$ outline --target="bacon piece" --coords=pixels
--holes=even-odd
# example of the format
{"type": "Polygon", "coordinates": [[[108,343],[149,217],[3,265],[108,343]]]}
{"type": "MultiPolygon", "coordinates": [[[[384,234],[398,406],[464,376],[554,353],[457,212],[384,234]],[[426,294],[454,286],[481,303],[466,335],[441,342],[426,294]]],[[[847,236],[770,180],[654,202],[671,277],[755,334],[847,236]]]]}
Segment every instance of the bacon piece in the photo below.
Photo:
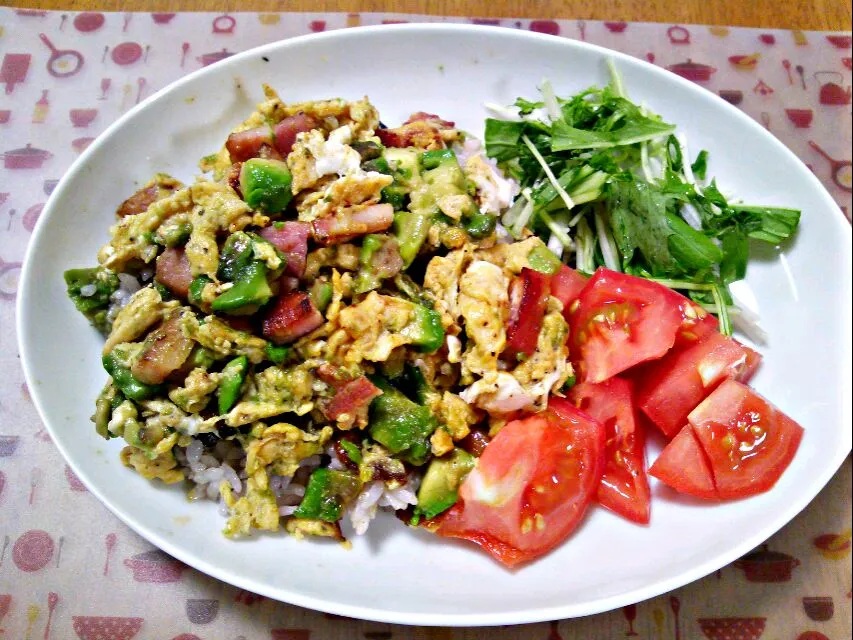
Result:
{"type": "Polygon", "coordinates": [[[452,131],[454,125],[435,116],[421,112],[413,115],[406,123],[399,127],[391,129],[377,129],[375,133],[385,147],[403,148],[412,146],[423,149],[441,149],[446,147],[443,132],[452,131]]]}
{"type": "Polygon", "coordinates": [[[183,248],[168,248],[157,258],[155,273],[155,280],[163,285],[173,294],[179,297],[187,298],[189,287],[193,279],[191,268],[183,248]]]}
{"type": "Polygon", "coordinates": [[[312,117],[303,113],[299,113],[286,118],[276,125],[274,133],[275,146],[279,153],[285,156],[290,153],[295,142],[298,134],[309,131],[318,127],[319,123],[312,117]]]}
{"type": "Polygon", "coordinates": [[[339,387],[334,396],[323,411],[330,420],[336,420],[344,414],[354,416],[367,407],[374,398],[382,395],[382,391],[375,386],[363,375],[339,387]]]}
{"type": "Polygon", "coordinates": [[[536,348],[547,304],[550,294],[550,280],[549,276],[528,268],[524,267],[519,275],[511,282],[509,291],[510,305],[510,315],[505,352],[509,354],[510,358],[515,358],[519,354],[532,355],[536,348]]]}
{"type": "Polygon", "coordinates": [[[240,176],[243,163],[241,162],[235,162],[230,167],[226,176],[225,181],[238,195],[241,199],[243,197],[240,184],[240,176]]]}
{"type": "Polygon", "coordinates": [[[122,218],[129,215],[134,215],[145,212],[149,206],[155,202],[172,194],[181,187],[181,183],[171,177],[158,175],[154,180],[139,190],[123,202],[119,207],[116,212],[117,217],[122,218]]]}
{"type": "Polygon", "coordinates": [[[173,316],[147,337],[142,350],[131,366],[131,373],[140,381],[146,384],[161,384],[173,372],[179,369],[187,359],[193,347],[193,341],[185,336],[181,328],[181,321],[179,316],[173,316]]]}
{"type": "Polygon", "coordinates": [[[312,224],[312,234],[315,241],[323,245],[331,245],[346,242],[358,236],[385,230],[391,226],[394,218],[392,205],[388,203],[370,205],[361,210],[345,209],[332,216],[315,220],[312,224]]]}
{"type": "Polygon", "coordinates": [[[418,121],[433,121],[447,128],[455,128],[455,122],[445,120],[437,115],[421,111],[414,113],[408,118],[404,124],[409,124],[418,121]]]}
{"type": "Polygon", "coordinates": [[[304,274],[308,249],[307,243],[311,227],[308,222],[289,221],[279,225],[272,225],[261,230],[260,235],[272,244],[287,257],[286,274],[299,278],[304,274]]]}
{"type": "Polygon", "coordinates": [[[276,344],[283,344],[292,342],[309,333],[323,324],[324,318],[311,301],[307,293],[299,291],[293,291],[282,294],[278,297],[273,307],[268,313],[263,321],[262,333],[265,337],[276,344]]]}
{"type": "Polygon", "coordinates": [[[273,134],[271,129],[266,126],[262,126],[244,131],[233,133],[229,135],[225,145],[230,155],[232,162],[243,162],[247,160],[258,156],[261,148],[265,145],[273,145],[273,134]]]}

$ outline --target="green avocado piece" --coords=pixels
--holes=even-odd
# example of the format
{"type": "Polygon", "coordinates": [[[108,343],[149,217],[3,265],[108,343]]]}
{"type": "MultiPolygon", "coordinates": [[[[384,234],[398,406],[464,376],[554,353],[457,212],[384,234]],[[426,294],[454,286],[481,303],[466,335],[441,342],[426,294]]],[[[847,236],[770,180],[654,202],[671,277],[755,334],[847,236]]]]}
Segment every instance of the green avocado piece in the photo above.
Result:
{"type": "Polygon", "coordinates": [[[231,410],[236,403],[239,397],[239,393],[247,374],[248,368],[248,359],[244,354],[228,362],[221,372],[222,376],[217,390],[218,404],[218,411],[220,415],[226,413],[231,410]]]}
{"type": "Polygon", "coordinates": [[[340,519],[344,506],[356,497],[361,489],[362,484],[357,474],[346,471],[321,468],[314,471],[309,478],[303,499],[293,515],[298,518],[318,519],[327,522],[335,522],[340,519]]]}
{"type": "Polygon", "coordinates": [[[261,209],[270,213],[278,213],[284,210],[292,199],[292,176],[285,162],[271,159],[252,158],[243,163],[240,173],[240,188],[245,202],[253,209],[261,209]]]}
{"type": "Polygon", "coordinates": [[[109,332],[111,323],[107,319],[107,314],[110,303],[110,297],[120,286],[119,279],[115,273],[101,267],[90,268],[72,269],[63,272],[68,295],[78,310],[85,315],[96,328],[105,333],[109,332]]]}
{"type": "Polygon", "coordinates": [[[417,511],[426,518],[430,519],[435,517],[455,504],[458,498],[458,488],[467,475],[475,466],[476,458],[458,447],[451,452],[440,458],[434,458],[430,463],[419,487],[417,511]]]}
{"type": "Polygon", "coordinates": [[[247,267],[240,272],[239,277],[234,283],[232,287],[216,298],[211,305],[212,310],[228,313],[234,315],[244,315],[248,313],[253,313],[270,299],[272,292],[267,281],[267,267],[263,262],[256,260],[249,263],[247,267]]]}
{"type": "Polygon", "coordinates": [[[220,281],[234,281],[237,277],[252,261],[254,252],[252,238],[245,232],[240,231],[230,234],[221,249],[216,276],[220,281]]]}
{"type": "Polygon", "coordinates": [[[368,431],[374,440],[402,459],[415,465],[423,465],[430,450],[429,438],[438,425],[428,408],[415,403],[380,376],[371,376],[371,381],[384,393],[372,401],[370,405],[368,431]]]}
{"type": "Polygon", "coordinates": [[[115,385],[124,396],[132,400],[144,400],[153,397],[162,391],[166,387],[163,385],[151,385],[141,382],[131,373],[130,368],[124,365],[115,354],[112,352],[102,357],[102,364],[107,373],[111,376],[115,385]]]}
{"type": "Polygon", "coordinates": [[[434,352],[442,346],[445,336],[445,332],[441,320],[441,316],[437,311],[418,304],[412,303],[414,308],[412,320],[400,333],[412,339],[412,343],[420,352],[430,353],[434,352]]]}

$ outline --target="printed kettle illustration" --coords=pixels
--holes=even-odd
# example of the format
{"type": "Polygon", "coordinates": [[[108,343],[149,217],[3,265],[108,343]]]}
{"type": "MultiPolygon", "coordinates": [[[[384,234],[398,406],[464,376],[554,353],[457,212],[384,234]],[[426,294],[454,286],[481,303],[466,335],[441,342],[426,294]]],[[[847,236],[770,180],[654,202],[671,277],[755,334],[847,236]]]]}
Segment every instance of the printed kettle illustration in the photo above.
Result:
{"type": "MultiPolygon", "coordinates": [[[[853,96],[853,89],[849,85],[846,90],[840,84],[830,81],[820,85],[819,98],[820,104],[827,105],[844,106],[850,104],[853,96]]],[[[843,82],[843,77],[841,73],[833,71],[821,71],[814,74],[815,79],[820,83],[820,77],[828,75],[832,76],[843,82]]]]}

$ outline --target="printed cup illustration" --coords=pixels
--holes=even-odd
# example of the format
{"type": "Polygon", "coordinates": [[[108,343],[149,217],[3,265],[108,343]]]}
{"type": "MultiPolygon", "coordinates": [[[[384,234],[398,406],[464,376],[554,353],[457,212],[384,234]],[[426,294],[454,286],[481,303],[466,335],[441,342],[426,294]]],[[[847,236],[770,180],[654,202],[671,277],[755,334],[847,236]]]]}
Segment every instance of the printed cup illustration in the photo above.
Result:
{"type": "Polygon", "coordinates": [[[529,29],[532,31],[556,36],[560,34],[560,28],[559,24],[551,20],[532,20],[529,25],[529,29]]]}
{"type": "Polygon", "coordinates": [[[204,66],[208,66],[234,55],[233,53],[224,48],[221,51],[203,54],[197,60],[204,66]]]}
{"type": "Polygon", "coordinates": [[[70,109],[69,114],[70,119],[74,127],[83,128],[88,126],[98,115],[98,110],[96,109],[86,108],[88,109],[70,109]]]}
{"type": "Polygon", "coordinates": [[[46,179],[43,184],[43,192],[48,196],[52,194],[58,184],[59,180],[57,179],[46,179]]]}
{"type": "Polygon", "coordinates": [[[94,137],[82,137],[74,140],[71,142],[72,149],[78,153],[82,153],[94,140],[94,137]]]}
{"type": "Polygon", "coordinates": [[[54,550],[54,541],[48,533],[42,530],[30,530],[20,536],[16,541],[13,548],[12,557],[14,564],[21,570],[27,572],[35,572],[46,566],[52,558],[54,550]]]}
{"type": "Polygon", "coordinates": [[[743,98],[743,92],[740,90],[719,90],[719,96],[728,102],[733,105],[738,105],[742,102],[743,98]]]}
{"type": "Polygon", "coordinates": [[[0,124],[4,124],[8,123],[11,117],[11,110],[5,109],[0,110],[0,124]]]}
{"type": "Polygon", "coordinates": [[[48,151],[36,148],[28,142],[25,147],[7,151],[3,154],[4,158],[4,167],[7,169],[36,169],[41,168],[43,164],[54,155],[48,151]]]}
{"type": "Polygon", "coordinates": [[[748,618],[706,618],[698,619],[699,626],[706,638],[710,640],[758,640],[765,630],[766,618],[762,617],[748,618]]]}
{"type": "Polygon", "coordinates": [[[612,33],[620,33],[624,32],[627,27],[627,22],[605,22],[604,24],[607,29],[612,33]]]}
{"type": "Polygon", "coordinates": [[[92,616],[73,616],[72,628],[81,640],[130,640],[139,632],[145,619],[138,617],[114,617],[92,616]]]}
{"type": "Polygon", "coordinates": [[[134,581],[139,582],[167,583],[180,581],[182,573],[188,566],[158,549],[154,549],[124,560],[124,565],[132,571],[134,581]]]}
{"type": "Polygon", "coordinates": [[[316,33],[325,31],[326,27],[326,20],[313,20],[309,23],[309,27],[311,31],[316,33]]]}
{"type": "Polygon", "coordinates": [[[830,620],[834,614],[834,602],[832,597],[825,596],[819,597],[803,597],[803,607],[806,614],[811,620],[821,622],[830,620]]]}
{"type": "Polygon", "coordinates": [[[797,636],[796,640],[831,640],[826,635],[820,632],[811,630],[804,632],[797,636]]]}
{"type": "Polygon", "coordinates": [[[762,545],[760,549],[752,552],[735,561],[734,566],[743,570],[746,578],[749,582],[772,583],[786,582],[791,580],[793,570],[801,563],[798,559],[783,553],[768,550],[767,545],[762,545]]]}
{"type": "Polygon", "coordinates": [[[188,599],[186,603],[186,610],[187,618],[194,624],[207,624],[213,621],[217,616],[219,609],[219,600],[213,599],[188,599]]]}
{"type": "Polygon", "coordinates": [[[160,25],[168,24],[175,17],[176,13],[152,13],[151,16],[154,23],[160,25]]]}
{"type": "Polygon", "coordinates": [[[20,437],[11,435],[0,435],[0,457],[11,457],[16,451],[20,441],[20,437]]]}
{"type": "Polygon", "coordinates": [[[770,33],[764,33],[760,34],[758,38],[761,43],[768,45],[774,45],[776,42],[776,38],[774,34],[770,33]]]}
{"type": "Polygon", "coordinates": [[[827,41],[834,45],[836,47],[841,49],[845,49],[850,48],[853,43],[853,38],[849,35],[827,35],[826,37],[827,41]]]}
{"type": "Polygon", "coordinates": [[[698,83],[706,82],[710,80],[712,75],[716,72],[716,68],[708,65],[694,62],[690,58],[685,62],[670,65],[668,68],[670,71],[686,79],[698,83]]]}
{"type": "Polygon", "coordinates": [[[794,124],[796,128],[808,128],[811,124],[814,116],[813,109],[785,109],[785,112],[789,120],[794,124]]]}
{"type": "Polygon", "coordinates": [[[66,479],[70,487],[73,491],[82,492],[86,492],[87,490],[86,486],[81,482],[68,465],[65,465],[65,473],[66,479]]]}

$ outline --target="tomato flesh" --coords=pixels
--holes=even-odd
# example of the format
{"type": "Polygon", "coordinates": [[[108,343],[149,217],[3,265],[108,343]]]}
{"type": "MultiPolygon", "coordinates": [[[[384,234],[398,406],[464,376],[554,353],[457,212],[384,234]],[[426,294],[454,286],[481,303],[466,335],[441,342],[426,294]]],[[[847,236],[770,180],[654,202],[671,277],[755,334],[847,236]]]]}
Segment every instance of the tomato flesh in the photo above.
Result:
{"type": "Polygon", "coordinates": [[[574,405],[603,424],[606,432],[605,466],[601,482],[597,491],[597,500],[602,506],[627,519],[642,524],[648,524],[650,517],[650,493],[645,461],[645,433],[636,413],[632,395],[632,385],[630,381],[616,377],[599,384],[583,383],[572,388],[568,396],[574,405]]]}
{"type": "Polygon", "coordinates": [[[459,490],[459,501],[438,520],[437,533],[442,536],[462,538],[478,544],[500,562],[509,567],[540,557],[562,542],[579,524],[600,482],[604,464],[604,427],[563,399],[551,398],[548,411],[507,423],[485,448],[476,467],[466,478],[459,490]]]}
{"type": "Polygon", "coordinates": [[[571,305],[578,297],[581,291],[586,285],[588,278],[579,272],[571,268],[566,265],[562,265],[559,271],[551,277],[551,295],[557,298],[563,305],[563,314],[568,322],[569,314],[569,309],[571,305]]]}
{"type": "Polygon", "coordinates": [[[569,313],[571,352],[582,380],[594,383],[601,382],[644,361],[661,357],[672,347],[684,322],[683,297],[663,285],[641,278],[600,268],[587,283],[569,313]]]}
{"type": "Polygon", "coordinates": [[[733,380],[726,380],[689,414],[688,420],[709,459],[719,498],[738,498],[758,494],[771,488],[791,462],[799,446],[803,433],[802,427],[744,384],[733,380]]]}
{"type": "Polygon", "coordinates": [[[649,474],[681,493],[705,499],[717,499],[718,497],[710,464],[700,442],[690,425],[685,425],[667,445],[649,469],[649,474]]]}
{"type": "Polygon", "coordinates": [[[753,374],[761,357],[757,353],[734,340],[713,331],[695,344],[671,351],[660,360],[647,364],[637,376],[636,398],[638,406],[665,435],[672,438],[686,424],[688,414],[726,378],[732,378],[746,382],[753,374]]]}

